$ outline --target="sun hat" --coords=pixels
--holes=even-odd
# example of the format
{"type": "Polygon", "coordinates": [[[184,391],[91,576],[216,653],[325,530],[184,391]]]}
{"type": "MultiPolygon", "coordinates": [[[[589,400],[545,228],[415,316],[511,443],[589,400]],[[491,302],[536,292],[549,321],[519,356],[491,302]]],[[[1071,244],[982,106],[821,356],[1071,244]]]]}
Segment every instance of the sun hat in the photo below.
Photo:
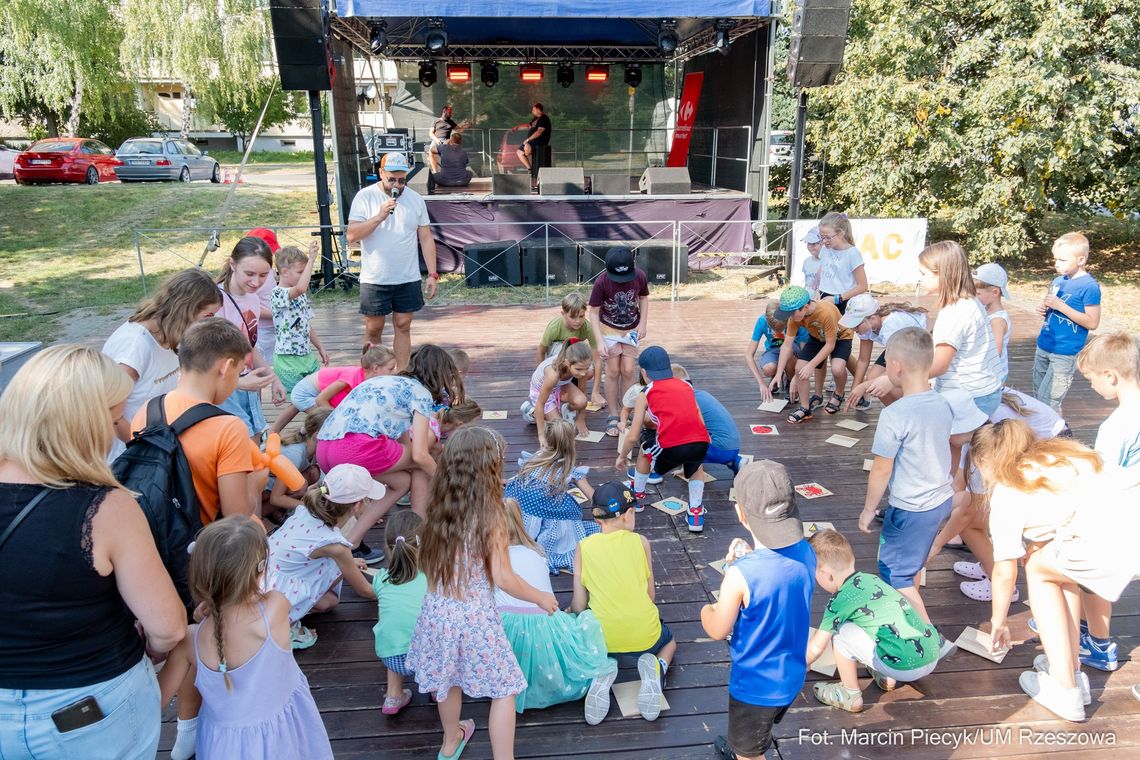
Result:
{"type": "Polygon", "coordinates": [[[802,239],[804,243],[813,244],[822,243],[818,226],[813,226],[802,239]]]}
{"type": "Polygon", "coordinates": [[[1004,298],[1009,298],[1008,283],[1008,274],[1001,265],[994,263],[987,263],[978,267],[972,276],[977,280],[992,286],[999,287],[1004,298]]]}
{"type": "Polygon", "coordinates": [[[411,167],[408,162],[406,155],[398,152],[391,152],[383,155],[380,164],[380,168],[390,172],[406,172],[411,171],[411,167]]]}
{"type": "Polygon", "coordinates": [[[668,379],[673,377],[672,365],[668,354],[665,349],[658,346],[651,346],[642,351],[638,358],[638,365],[646,374],[651,381],[668,379]]]}
{"type": "Polygon", "coordinates": [[[620,246],[611,248],[606,253],[605,260],[608,277],[611,281],[621,283],[632,281],[636,276],[633,253],[629,247],[620,246]]]}
{"type": "Polygon", "coordinates": [[[751,532],[762,545],[770,549],[780,549],[794,544],[803,539],[803,528],[795,498],[795,492],[785,466],[772,460],[759,460],[742,467],[734,481],[737,503],[743,513],[751,532]]]}
{"type": "Polygon", "coordinates": [[[784,289],[781,293],[778,307],[775,311],[774,315],[779,321],[784,322],[788,321],[792,314],[805,306],[810,300],[810,293],[803,287],[796,285],[790,285],[784,289]]]}
{"type": "Polygon", "coordinates": [[[841,327],[853,329],[870,316],[878,309],[877,299],[869,293],[860,293],[848,301],[845,314],[841,316],[839,323],[841,327]]]}
{"type": "Polygon", "coordinates": [[[366,498],[375,500],[383,497],[386,492],[385,486],[372,479],[367,469],[359,465],[345,463],[338,465],[330,469],[320,487],[321,491],[330,501],[340,504],[351,504],[366,498]]]}

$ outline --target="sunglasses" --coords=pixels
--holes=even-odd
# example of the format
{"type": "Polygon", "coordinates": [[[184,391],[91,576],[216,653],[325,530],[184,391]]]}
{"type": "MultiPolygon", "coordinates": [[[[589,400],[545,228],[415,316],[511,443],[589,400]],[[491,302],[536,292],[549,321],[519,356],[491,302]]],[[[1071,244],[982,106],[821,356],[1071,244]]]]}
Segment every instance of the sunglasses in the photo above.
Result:
{"type": "Polygon", "coordinates": [[[385,177],[383,179],[386,184],[391,184],[403,186],[407,184],[407,178],[385,177]]]}

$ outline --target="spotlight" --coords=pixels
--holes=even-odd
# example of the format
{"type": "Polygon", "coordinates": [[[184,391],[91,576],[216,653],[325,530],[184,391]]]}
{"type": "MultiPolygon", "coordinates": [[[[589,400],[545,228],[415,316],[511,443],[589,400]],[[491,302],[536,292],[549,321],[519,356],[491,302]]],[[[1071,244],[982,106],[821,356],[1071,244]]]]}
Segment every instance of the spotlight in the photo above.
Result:
{"type": "Polygon", "coordinates": [[[441,19],[433,19],[429,21],[429,29],[425,38],[425,44],[429,52],[434,53],[438,53],[447,47],[448,43],[448,36],[441,19]]]}
{"type": "Polygon", "coordinates": [[[571,63],[567,62],[559,65],[557,72],[557,81],[563,88],[567,88],[571,86],[575,79],[575,70],[571,63]]]}
{"type": "Polygon", "coordinates": [[[727,19],[721,19],[716,22],[716,31],[714,39],[714,48],[723,55],[728,55],[731,43],[729,36],[729,32],[735,25],[734,21],[727,19]]]}
{"type": "Polygon", "coordinates": [[[382,21],[373,27],[370,39],[370,50],[375,55],[379,54],[388,46],[388,36],[386,30],[386,22],[382,21]]]}
{"type": "Polygon", "coordinates": [[[625,66],[624,81],[626,85],[632,88],[638,87],[642,80],[642,73],[639,65],[633,64],[625,66]]]}
{"type": "Polygon", "coordinates": [[[609,68],[605,65],[592,65],[587,67],[586,72],[586,81],[592,83],[605,83],[608,79],[608,74],[609,68]]]}
{"type": "Polygon", "coordinates": [[[661,52],[668,54],[674,53],[679,44],[679,39],[675,30],[677,22],[673,19],[662,20],[657,39],[657,45],[661,52]]]}
{"type": "Polygon", "coordinates": [[[418,80],[423,87],[431,87],[436,83],[438,76],[435,62],[431,61],[420,62],[418,80]]]}
{"type": "Polygon", "coordinates": [[[481,81],[487,87],[492,87],[499,82],[498,64],[493,61],[484,61],[481,66],[481,81]]]}
{"type": "Polygon", "coordinates": [[[534,83],[541,82],[543,78],[543,67],[539,64],[523,64],[520,68],[520,80],[525,83],[534,83]]]}
{"type": "Polygon", "coordinates": [[[464,63],[450,63],[446,65],[447,79],[448,83],[465,83],[471,81],[472,75],[472,68],[470,64],[464,63]]]}

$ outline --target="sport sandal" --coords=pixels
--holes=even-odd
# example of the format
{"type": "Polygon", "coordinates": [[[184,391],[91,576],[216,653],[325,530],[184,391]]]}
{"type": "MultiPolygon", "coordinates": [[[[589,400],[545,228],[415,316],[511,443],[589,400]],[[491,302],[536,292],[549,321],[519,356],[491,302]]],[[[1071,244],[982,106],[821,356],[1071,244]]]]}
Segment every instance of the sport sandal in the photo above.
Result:
{"type": "Polygon", "coordinates": [[[862,697],[862,690],[849,691],[839,680],[832,682],[818,682],[813,685],[813,693],[816,699],[823,704],[854,713],[862,712],[863,706],[854,707],[854,703],[862,697]]]}
{"type": "Polygon", "coordinates": [[[845,397],[837,393],[833,392],[830,399],[824,408],[824,411],[829,415],[835,415],[840,411],[844,403],[845,397]]]}
{"type": "Polygon", "coordinates": [[[812,412],[807,408],[801,406],[788,415],[787,422],[794,425],[812,419],[812,412]]]}

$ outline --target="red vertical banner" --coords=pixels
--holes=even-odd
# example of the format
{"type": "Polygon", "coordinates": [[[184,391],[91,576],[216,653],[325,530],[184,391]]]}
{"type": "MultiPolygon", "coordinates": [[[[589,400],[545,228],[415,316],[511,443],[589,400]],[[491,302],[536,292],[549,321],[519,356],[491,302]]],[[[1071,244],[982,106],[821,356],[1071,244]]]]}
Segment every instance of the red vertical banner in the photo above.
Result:
{"type": "Polygon", "coordinates": [[[667,167],[686,167],[694,121],[703,81],[703,72],[693,72],[685,75],[684,83],[672,143],[666,164],[667,167]]]}

